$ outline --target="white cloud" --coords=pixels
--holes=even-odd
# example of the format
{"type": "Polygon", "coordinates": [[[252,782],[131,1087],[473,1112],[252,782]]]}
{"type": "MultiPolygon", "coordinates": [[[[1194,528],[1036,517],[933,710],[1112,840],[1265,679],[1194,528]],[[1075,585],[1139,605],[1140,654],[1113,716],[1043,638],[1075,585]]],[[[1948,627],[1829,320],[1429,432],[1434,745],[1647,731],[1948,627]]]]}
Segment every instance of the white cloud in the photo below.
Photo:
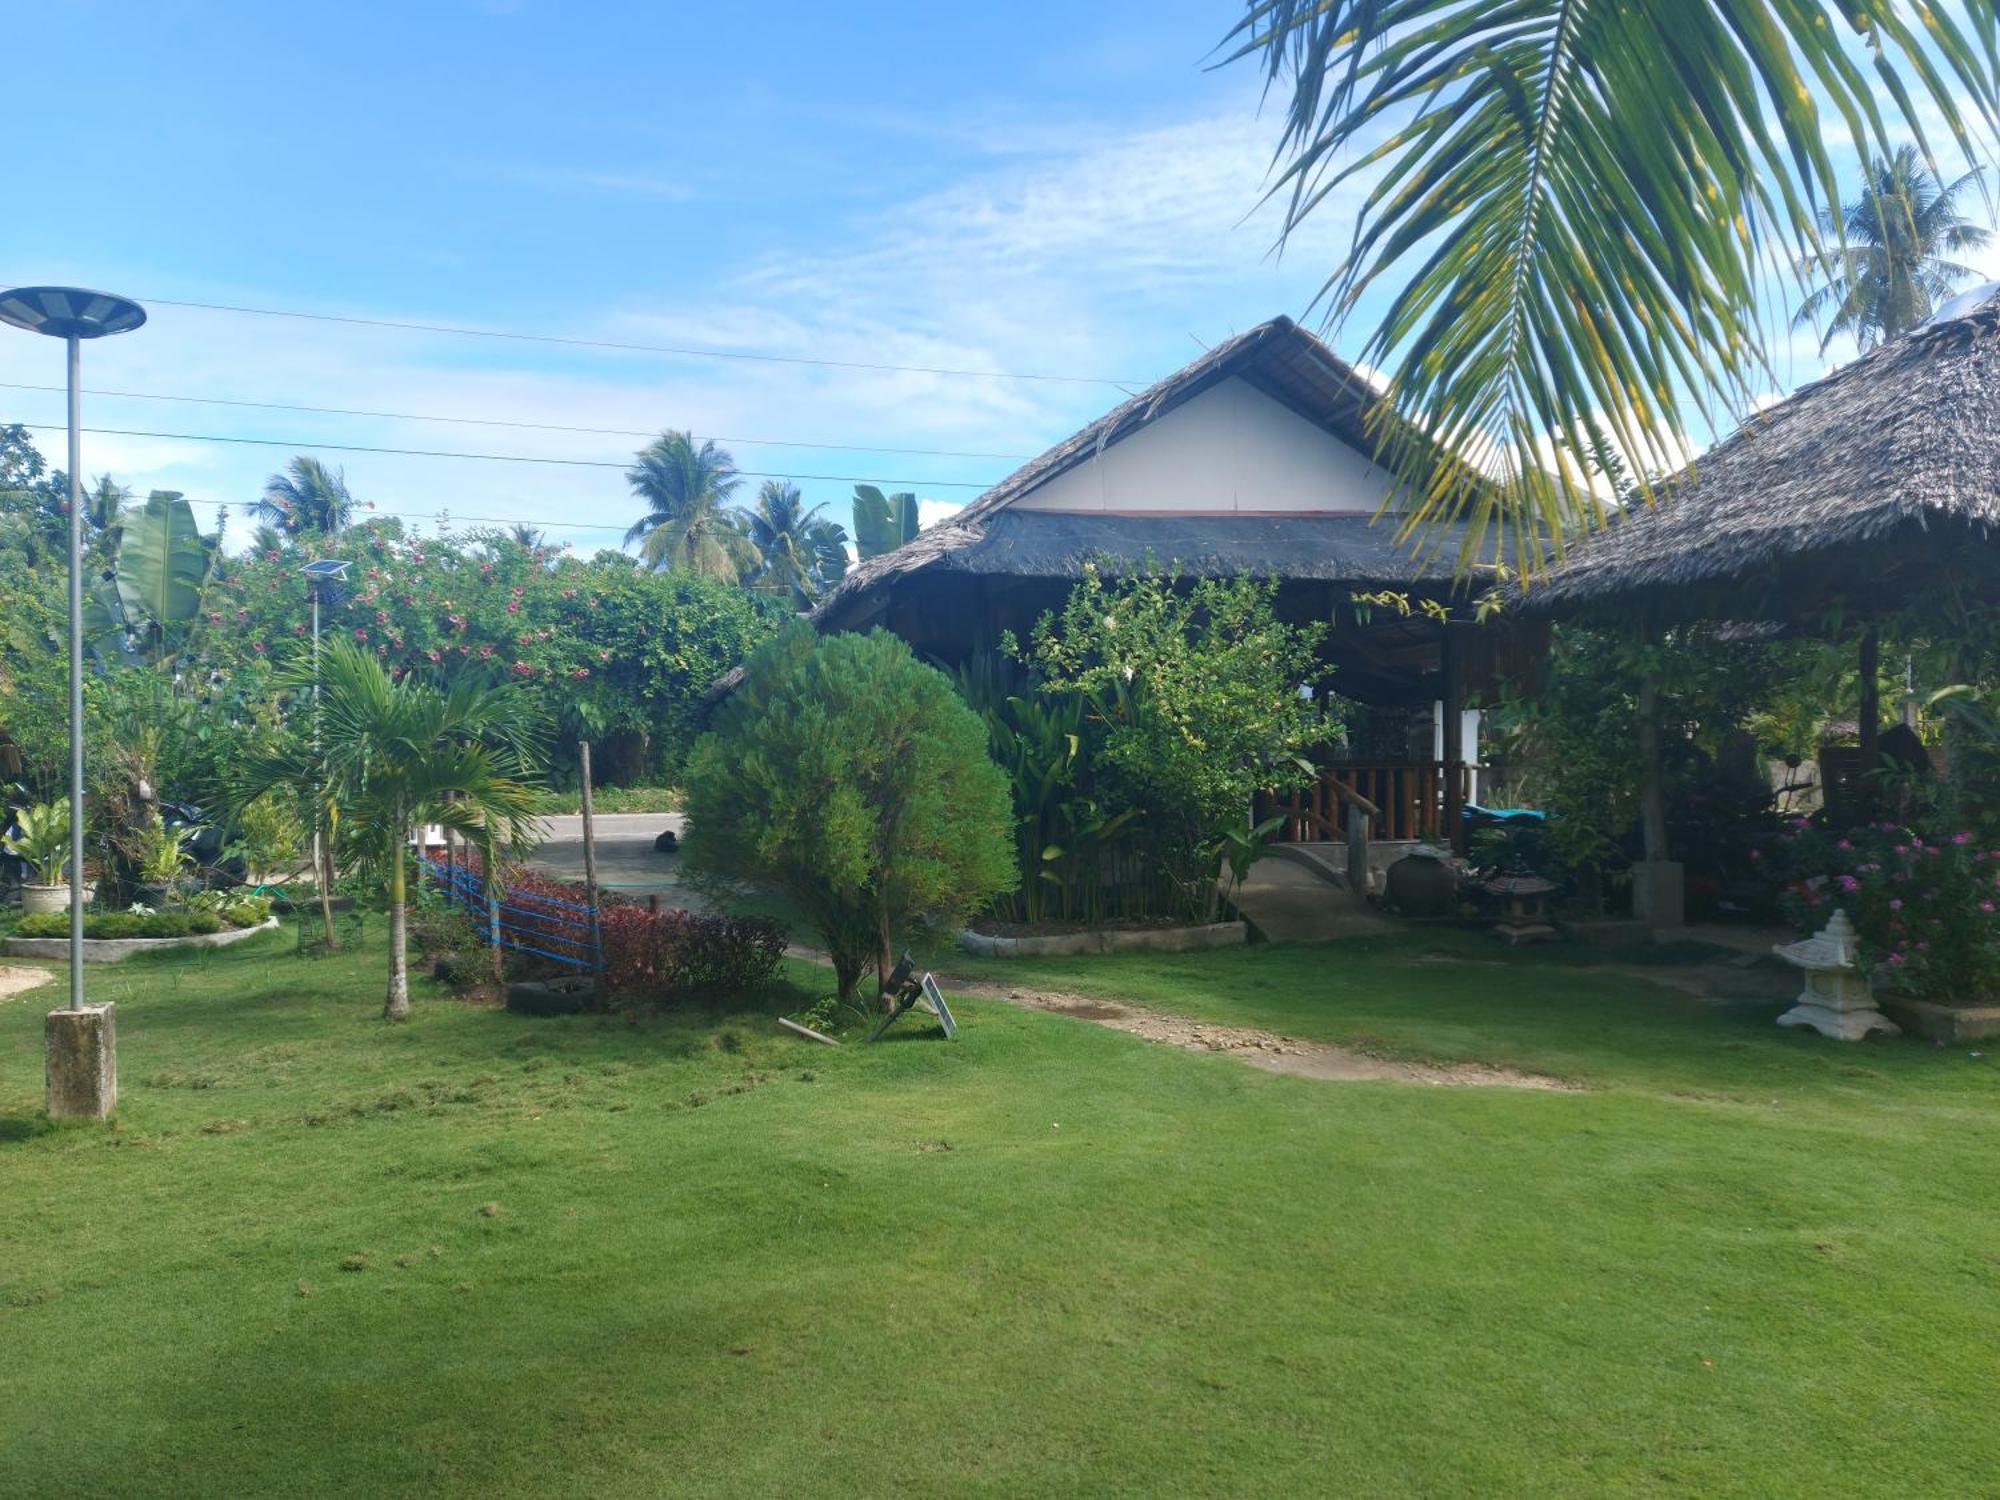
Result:
{"type": "MultiPolygon", "coordinates": [[[[1302,308],[1346,231],[1339,204],[1325,208],[1282,266],[1271,257],[1278,216],[1257,206],[1276,125],[1255,119],[1242,113],[1113,135],[1094,127],[998,141],[973,174],[860,224],[806,226],[802,250],[784,251],[673,304],[630,298],[612,312],[551,309],[544,330],[644,343],[708,346],[861,364],[1101,375],[1148,383],[1209,344],[1268,315],[1302,308]]],[[[849,488],[847,474],[920,491],[926,521],[947,513],[1017,466],[1019,457],[964,459],[765,446],[753,438],[1032,455],[1124,398],[1114,385],[974,379],[930,373],[568,349],[156,306],[147,329],[90,350],[87,386],[654,432],[670,424],[728,438],[744,468],[798,476],[809,497],[842,514],[849,488]]],[[[89,439],[84,469],[241,506],[292,453],[291,439],[623,462],[640,443],[634,438],[90,398],[90,425],[287,439],[287,445],[227,447],[166,439],[89,439]]],[[[360,494],[395,512],[532,519],[585,548],[613,544],[633,509],[619,469],[477,463],[320,449],[360,494]]],[[[306,297],[261,287],[157,288],[143,268],[77,267],[81,279],[250,305],[312,306],[306,297]]],[[[61,364],[30,339],[0,340],[0,380],[58,382],[61,364]]],[[[610,191],[673,190],[666,178],[585,172],[552,174],[548,186],[610,191]]],[[[27,420],[61,421],[61,396],[6,391],[0,411],[27,420]]],[[[419,306],[327,310],[423,321],[419,306]]]]}

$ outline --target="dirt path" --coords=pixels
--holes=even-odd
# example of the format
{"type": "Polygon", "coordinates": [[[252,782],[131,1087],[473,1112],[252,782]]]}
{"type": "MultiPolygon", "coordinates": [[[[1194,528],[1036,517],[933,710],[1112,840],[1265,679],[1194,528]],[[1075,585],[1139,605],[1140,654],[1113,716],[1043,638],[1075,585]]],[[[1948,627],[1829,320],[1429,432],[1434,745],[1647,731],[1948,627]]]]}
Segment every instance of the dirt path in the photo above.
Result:
{"type": "Polygon", "coordinates": [[[52,977],[48,970],[19,967],[0,966],[0,1002],[14,998],[45,983],[52,977]]]}
{"type": "Polygon", "coordinates": [[[1446,1087],[1507,1087],[1554,1091],[1576,1091],[1579,1086],[1555,1077],[1472,1063],[1442,1064],[1407,1061],[1360,1050],[1294,1038],[1259,1029],[1225,1026],[1161,1013],[1105,998],[1033,991],[960,982],[959,990],[1093,1022],[1148,1040],[1191,1050],[1225,1053],[1267,1072],[1330,1081],[1383,1081],[1446,1087]]]}

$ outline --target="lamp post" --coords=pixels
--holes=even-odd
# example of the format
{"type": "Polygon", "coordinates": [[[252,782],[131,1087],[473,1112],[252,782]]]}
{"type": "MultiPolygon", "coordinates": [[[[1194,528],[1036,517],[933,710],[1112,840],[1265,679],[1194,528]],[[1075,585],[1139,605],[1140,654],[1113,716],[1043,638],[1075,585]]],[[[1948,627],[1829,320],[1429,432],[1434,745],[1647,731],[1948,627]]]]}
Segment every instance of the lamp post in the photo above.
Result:
{"type": "MultiPolygon", "coordinates": [[[[311,615],[313,688],[312,730],[315,765],[321,753],[320,658],[322,596],[324,588],[342,581],[352,564],[347,560],[319,559],[306,564],[301,571],[308,581],[311,615]]],[[[330,852],[323,849],[326,787],[323,772],[315,801],[313,845],[316,884],[320,893],[323,922],[323,938],[329,950],[333,943],[331,895],[332,875],[330,852]]]]}
{"type": "Polygon", "coordinates": [[[68,1010],[49,1016],[47,1078],[50,1115],[106,1117],[116,1103],[116,1072],[112,1006],[86,1011],[82,955],[84,887],[84,732],[82,690],[82,584],[83,518],[80,447],[80,350],[82,341],[135,330],[146,321],[145,309],[129,299],[79,288],[42,286],[17,288],[0,294],[0,322],[67,342],[69,718],[69,821],[71,848],[69,948],[70,986],[68,1010]]]}

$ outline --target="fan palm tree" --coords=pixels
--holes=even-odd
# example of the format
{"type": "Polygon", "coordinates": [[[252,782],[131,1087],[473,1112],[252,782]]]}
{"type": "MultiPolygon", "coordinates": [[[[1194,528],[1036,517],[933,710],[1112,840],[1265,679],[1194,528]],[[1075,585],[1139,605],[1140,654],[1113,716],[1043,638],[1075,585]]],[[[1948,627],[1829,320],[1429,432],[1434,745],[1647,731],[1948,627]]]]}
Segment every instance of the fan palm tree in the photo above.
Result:
{"type": "MultiPolygon", "coordinates": [[[[498,855],[524,849],[543,797],[534,783],[543,761],[546,730],[540,702],[518,683],[496,682],[470,671],[445,680],[393,676],[378,658],[352,642],[335,636],[321,653],[318,730],[265,755],[253,756],[230,776],[226,801],[239,810],[272,788],[323,788],[339,852],[383,876],[390,912],[390,955],[384,1019],[401,1022],[409,1015],[407,948],[407,845],[416,827],[440,825],[482,849],[489,872],[499,869],[498,855]]],[[[286,683],[303,700],[313,689],[312,669],[304,665],[286,683]]]]}
{"type": "Polygon", "coordinates": [[[1284,202],[1287,236],[1321,212],[1352,223],[1351,239],[1321,290],[1328,321],[1337,325],[1370,298],[1381,314],[1355,356],[1390,372],[1387,413],[1376,420],[1376,444],[1407,488],[1399,498],[1410,530],[1467,519],[1461,564],[1492,555],[1504,532],[1517,559],[1538,567],[1541,541],[1566,517],[1601,522],[1595,467],[1615,450],[1641,475],[1678,469],[1690,415],[1712,422],[1768,386],[1764,269],[1775,252],[1819,253],[1818,207],[1839,202],[1833,146],[1886,158],[1899,125],[1972,161],[2000,126],[2000,22],[1986,0],[1570,0],[1469,5],[1453,0],[1251,0],[1223,46],[1262,62],[1269,88],[1287,99],[1274,194],[1284,202]],[[1438,451],[1478,461],[1440,466],[1438,451]]]}
{"type": "Polygon", "coordinates": [[[1826,322],[1821,352],[1841,333],[1851,333],[1862,351],[1923,324],[1937,306],[1979,271],[1948,257],[1985,247],[1991,235],[1959,212],[1956,196],[1979,179],[1976,170],[1941,188],[1914,146],[1903,146],[1890,159],[1874,164],[1858,201],[1821,214],[1821,231],[1829,246],[1825,257],[1806,257],[1797,268],[1804,277],[1821,272],[1825,278],[1800,307],[1793,321],[1794,328],[1826,322]]]}
{"type": "Polygon", "coordinates": [[[641,555],[652,568],[679,568],[736,583],[757,568],[755,547],[734,522],[728,502],[741,483],[731,454],[705,439],[698,447],[689,432],[669,430],[638,454],[626,477],[647,511],[626,533],[624,544],[641,543],[641,555]]]}
{"type": "Polygon", "coordinates": [[[249,514],[257,521],[268,522],[293,537],[309,534],[337,535],[349,526],[355,506],[344,480],[344,470],[328,467],[316,458],[300,454],[291,460],[285,473],[272,475],[266,482],[262,496],[249,506],[249,514]]]}
{"type": "Polygon", "coordinates": [[[819,519],[823,506],[806,507],[798,486],[788,481],[766,480],[760,488],[756,505],[745,514],[744,530],[763,559],[753,582],[760,590],[789,595],[800,608],[808,607],[820,593],[820,554],[813,528],[825,524],[819,519]]]}

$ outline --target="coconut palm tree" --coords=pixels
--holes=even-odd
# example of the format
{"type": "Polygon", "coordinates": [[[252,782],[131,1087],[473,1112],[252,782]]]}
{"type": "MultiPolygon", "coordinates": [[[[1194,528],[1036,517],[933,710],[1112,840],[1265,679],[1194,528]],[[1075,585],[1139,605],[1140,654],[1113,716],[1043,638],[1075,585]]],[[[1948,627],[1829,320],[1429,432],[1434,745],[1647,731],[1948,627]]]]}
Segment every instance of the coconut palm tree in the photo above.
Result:
{"type": "Polygon", "coordinates": [[[1959,212],[1957,197],[1981,175],[1976,170],[1941,188],[1914,146],[1905,146],[1870,170],[1861,198],[1837,211],[1823,210],[1820,217],[1826,255],[1805,258],[1797,268],[1804,277],[1819,273],[1825,277],[1794,316],[1793,327],[1825,324],[1822,353],[1838,334],[1852,333],[1861,352],[1924,323],[1939,303],[1980,272],[1949,257],[1985,247],[1991,235],[1959,212]]]}
{"type": "Polygon", "coordinates": [[[525,523],[515,523],[509,529],[508,535],[515,545],[524,550],[532,552],[541,549],[545,544],[544,532],[539,528],[525,523]]]}
{"type": "Polygon", "coordinates": [[[316,458],[300,454],[291,460],[285,473],[272,475],[266,482],[262,496],[248,507],[251,518],[274,525],[294,538],[311,533],[337,535],[349,526],[355,506],[344,480],[344,470],[328,467],[316,458]]]}
{"type": "Polygon", "coordinates": [[[744,515],[744,530],[763,559],[754,579],[755,588],[791,597],[800,608],[808,607],[819,595],[821,587],[821,548],[814,535],[823,505],[806,507],[797,484],[776,479],[763,481],[755,506],[744,515]]]}
{"type": "Polygon", "coordinates": [[[689,432],[669,430],[638,454],[626,477],[647,511],[626,533],[624,544],[641,543],[641,555],[652,568],[679,568],[736,583],[755,570],[758,561],[753,544],[735,523],[728,502],[741,482],[731,455],[707,439],[697,446],[689,432]]]}
{"type": "Polygon", "coordinates": [[[850,561],[848,532],[842,525],[829,519],[813,522],[806,534],[812,549],[816,587],[819,593],[824,594],[840,583],[846,575],[850,561]]]}
{"type": "Polygon", "coordinates": [[[2000,26],[1986,0],[1560,0],[1467,6],[1454,0],[1250,0],[1224,46],[1261,62],[1269,88],[1287,100],[1276,182],[1287,236],[1320,213],[1353,227],[1321,294],[1329,323],[1338,324],[1367,301],[1380,317],[1353,355],[1388,372],[1389,413],[1375,428],[1383,457],[1410,486],[1403,508],[1412,529],[1469,520],[1460,560],[1467,565],[1506,534],[1518,559],[1539,566],[1539,542],[1567,516],[1600,522],[1594,460],[1617,450],[1640,475],[1678,470],[1689,424],[1744,409],[1767,384],[1768,266],[1773,255],[1819,252],[1818,207],[1838,202],[1834,147],[1888,158],[1900,127],[1974,161],[2000,126],[2000,26]],[[1438,469],[1438,450],[1479,460],[1438,469]]]}
{"type": "MultiPolygon", "coordinates": [[[[324,788],[339,853],[383,877],[390,913],[390,955],[384,1019],[401,1022],[409,1015],[407,951],[407,846],[415,828],[440,825],[482,849],[488,871],[499,869],[498,855],[523,850],[543,799],[536,782],[545,752],[546,728],[540,701],[520,685],[466,671],[441,681],[410,674],[396,679],[376,656],[337,636],[321,651],[318,730],[265,755],[253,755],[230,776],[226,802],[238,811],[272,788],[324,788]]],[[[312,668],[304,665],[286,683],[303,701],[312,691],[312,668]]]]}

